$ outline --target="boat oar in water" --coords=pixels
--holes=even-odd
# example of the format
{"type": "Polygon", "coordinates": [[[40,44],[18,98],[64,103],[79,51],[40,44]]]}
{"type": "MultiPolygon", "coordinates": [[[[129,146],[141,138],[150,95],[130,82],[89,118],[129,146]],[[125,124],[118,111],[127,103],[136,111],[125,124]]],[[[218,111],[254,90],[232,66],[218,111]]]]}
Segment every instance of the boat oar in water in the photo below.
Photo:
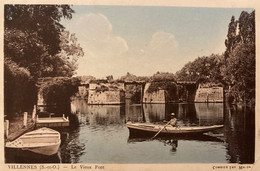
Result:
{"type": "Polygon", "coordinates": [[[154,139],[166,126],[170,124],[171,120],[167,123],[167,124],[160,129],[151,139],[154,139]]]}

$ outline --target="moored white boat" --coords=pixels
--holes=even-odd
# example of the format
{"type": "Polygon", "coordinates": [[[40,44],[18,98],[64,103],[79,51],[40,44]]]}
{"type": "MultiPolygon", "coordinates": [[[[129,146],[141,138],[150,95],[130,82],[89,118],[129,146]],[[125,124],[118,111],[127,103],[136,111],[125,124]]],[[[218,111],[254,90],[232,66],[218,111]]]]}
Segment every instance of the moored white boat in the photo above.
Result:
{"type": "Polygon", "coordinates": [[[5,147],[8,148],[12,148],[17,149],[26,150],[39,154],[48,156],[53,155],[57,153],[61,142],[60,135],[60,133],[52,129],[44,127],[24,134],[15,140],[10,142],[6,142],[5,147]]]}

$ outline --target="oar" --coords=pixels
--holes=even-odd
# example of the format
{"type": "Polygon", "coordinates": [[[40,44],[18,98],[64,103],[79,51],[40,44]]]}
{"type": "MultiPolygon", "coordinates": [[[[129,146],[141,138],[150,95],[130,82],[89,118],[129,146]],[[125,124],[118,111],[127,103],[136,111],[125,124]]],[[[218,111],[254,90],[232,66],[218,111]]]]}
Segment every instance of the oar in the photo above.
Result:
{"type": "Polygon", "coordinates": [[[153,139],[166,127],[170,122],[170,120],[166,125],[157,132],[151,139],[153,139]]]}

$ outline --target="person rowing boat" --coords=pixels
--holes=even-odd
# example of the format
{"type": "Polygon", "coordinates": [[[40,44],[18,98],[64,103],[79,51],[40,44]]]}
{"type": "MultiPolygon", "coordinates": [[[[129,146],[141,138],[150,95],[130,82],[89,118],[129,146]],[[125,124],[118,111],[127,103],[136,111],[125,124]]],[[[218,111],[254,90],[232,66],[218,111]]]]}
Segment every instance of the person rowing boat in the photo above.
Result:
{"type": "Polygon", "coordinates": [[[173,113],[171,113],[171,119],[169,125],[174,126],[172,127],[176,127],[177,121],[176,117],[175,119],[175,114],[173,113]]]}
{"type": "Polygon", "coordinates": [[[162,127],[151,139],[154,139],[164,128],[165,130],[167,125],[171,125],[172,127],[176,127],[177,120],[174,116],[176,115],[173,113],[171,115],[171,119],[168,123],[167,121],[167,124],[162,127]]]}

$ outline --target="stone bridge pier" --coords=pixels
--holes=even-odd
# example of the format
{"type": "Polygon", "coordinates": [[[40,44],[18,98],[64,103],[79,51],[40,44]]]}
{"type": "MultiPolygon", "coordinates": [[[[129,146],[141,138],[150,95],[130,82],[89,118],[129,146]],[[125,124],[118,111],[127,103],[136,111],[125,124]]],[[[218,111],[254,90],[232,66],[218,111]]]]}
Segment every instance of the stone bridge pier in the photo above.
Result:
{"type": "Polygon", "coordinates": [[[196,82],[192,81],[177,81],[178,89],[178,94],[180,102],[184,101],[189,102],[194,102],[197,89],[198,86],[196,82]]]}

